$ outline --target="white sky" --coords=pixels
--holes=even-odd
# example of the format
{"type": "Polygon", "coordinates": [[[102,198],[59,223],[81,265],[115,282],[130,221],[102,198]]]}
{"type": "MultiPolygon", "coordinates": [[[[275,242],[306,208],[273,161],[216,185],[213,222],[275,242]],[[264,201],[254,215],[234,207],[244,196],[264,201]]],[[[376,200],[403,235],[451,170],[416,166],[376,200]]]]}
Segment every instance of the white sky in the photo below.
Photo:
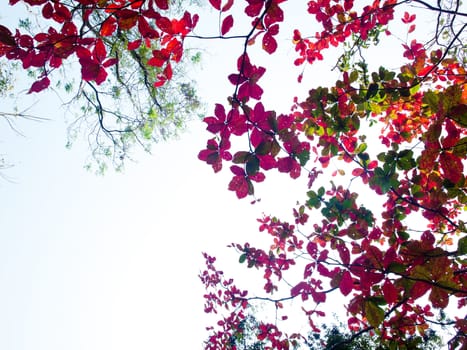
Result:
{"type": "MultiPolygon", "coordinates": [[[[238,257],[224,246],[234,241],[242,243],[258,236],[256,219],[262,212],[288,215],[295,201],[304,199],[304,188],[290,188],[293,183],[287,176],[279,176],[282,180],[256,186],[261,202],[251,207],[248,200],[238,201],[232,192],[227,191],[229,172],[214,175],[211,169],[196,158],[209,136],[200,122],[193,122],[181,139],[155,145],[153,155],[139,154],[136,163],[129,163],[123,175],[110,171],[102,178],[82,169],[89,151],[79,142],[70,150],[65,149],[66,129],[59,103],[51,94],[44,94],[35,109],[53,120],[40,123],[28,121],[17,123],[25,137],[16,135],[5,122],[0,123],[0,149],[15,166],[3,173],[13,180],[0,182],[0,195],[3,203],[0,214],[0,349],[21,350],[186,349],[199,349],[207,334],[204,329],[208,322],[203,312],[203,288],[196,275],[204,268],[201,252],[205,251],[221,257],[221,261],[236,269],[238,257]]],[[[214,102],[222,102],[233,91],[225,76],[234,71],[243,43],[238,40],[213,43],[193,43],[211,48],[203,56],[203,69],[195,73],[199,76],[199,93],[207,103],[207,111],[211,114],[214,102]]],[[[259,54],[266,67],[275,66],[265,80],[264,87],[277,86],[266,93],[265,100],[287,112],[296,87],[303,93],[307,93],[306,85],[295,86],[297,71],[284,70],[284,62],[292,64],[294,53],[284,40],[282,57],[259,54]]],[[[316,85],[329,77],[315,72],[327,72],[319,65],[314,71],[308,70],[307,81],[316,85]]],[[[4,16],[11,8],[2,3],[0,13],[4,16]]],[[[297,16],[286,13],[292,19],[297,20],[297,16]]]]}
{"type": "MultiPolygon", "coordinates": [[[[123,175],[108,171],[102,178],[82,169],[89,151],[79,142],[70,150],[65,149],[66,129],[59,103],[53,94],[42,94],[33,111],[53,120],[45,122],[18,121],[16,125],[25,137],[19,136],[11,130],[6,122],[0,123],[1,151],[15,166],[3,173],[12,180],[0,182],[0,194],[3,202],[0,217],[0,348],[9,350],[108,349],[201,349],[207,323],[203,310],[203,289],[197,275],[205,266],[200,252],[205,251],[221,256],[226,254],[235,268],[239,257],[225,246],[233,241],[242,243],[258,233],[256,218],[279,198],[284,203],[291,188],[283,188],[275,192],[273,201],[268,201],[258,186],[263,202],[252,207],[248,200],[238,201],[232,192],[226,191],[230,173],[214,175],[212,169],[197,159],[198,152],[203,148],[208,137],[201,122],[193,122],[180,139],[155,145],[152,156],[142,153],[136,157],[138,163],[129,163],[123,175]]],[[[222,102],[233,91],[225,76],[234,71],[242,43],[229,41],[203,55],[203,68],[200,72],[199,92],[207,103],[207,110],[211,114],[214,102],[222,102]]],[[[11,8],[3,4],[0,13],[4,16],[11,8]]],[[[286,213],[299,197],[291,197],[286,213]]],[[[292,95],[282,103],[289,108],[292,95]]],[[[295,74],[287,78],[292,82],[297,78],[295,74]]]]}

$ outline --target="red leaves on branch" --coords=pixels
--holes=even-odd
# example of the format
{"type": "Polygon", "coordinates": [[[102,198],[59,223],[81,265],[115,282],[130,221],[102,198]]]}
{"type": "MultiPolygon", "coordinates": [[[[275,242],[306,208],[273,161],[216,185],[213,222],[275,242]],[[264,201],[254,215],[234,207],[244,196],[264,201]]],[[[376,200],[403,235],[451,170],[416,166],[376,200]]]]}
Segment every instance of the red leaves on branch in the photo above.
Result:
{"type": "Polygon", "coordinates": [[[401,19],[403,23],[407,24],[411,23],[416,19],[416,15],[414,14],[411,15],[407,12],[405,12],[403,18],[401,19]]]}
{"type": "Polygon", "coordinates": [[[200,160],[205,161],[212,166],[215,172],[219,172],[222,168],[222,160],[226,160],[228,161],[232,159],[232,156],[228,150],[230,149],[230,143],[227,139],[222,139],[219,143],[214,139],[210,139],[207,143],[207,148],[199,152],[198,157],[200,160]]]}
{"type": "MultiPolygon", "coordinates": [[[[180,41],[195,27],[199,16],[185,12],[180,19],[170,19],[161,15],[158,11],[170,9],[168,0],[157,0],[148,2],[140,1],[133,1],[127,4],[119,1],[106,3],[104,7],[99,6],[96,0],[82,0],[78,2],[87,7],[82,11],[70,11],[69,6],[59,1],[51,2],[47,0],[42,1],[30,0],[25,2],[32,6],[42,6],[41,13],[44,19],[51,20],[58,24],[50,27],[47,31],[31,36],[18,32],[14,36],[5,26],[0,26],[0,56],[4,56],[8,59],[21,61],[25,69],[32,67],[43,69],[46,76],[50,79],[52,69],[60,67],[65,59],[74,54],[78,57],[81,68],[82,79],[86,81],[94,81],[98,84],[102,84],[107,78],[107,69],[116,63],[116,58],[107,57],[107,43],[103,45],[100,37],[114,37],[118,31],[136,31],[141,37],[128,43],[128,50],[137,50],[144,41],[147,47],[151,47],[151,40],[161,40],[157,45],[161,47],[160,51],[167,51],[160,56],[156,50],[155,59],[150,62],[162,69],[154,83],[156,87],[162,85],[168,80],[172,78],[173,72],[171,61],[176,63],[180,62],[183,52],[183,47],[180,41]],[[94,12],[103,19],[97,26],[98,36],[83,36],[93,32],[85,30],[78,31],[75,21],[82,15],[85,24],[89,22],[94,12]],[[164,62],[157,62],[161,57],[164,62]],[[154,22],[161,32],[157,31],[154,22]]],[[[30,89],[35,92],[40,88],[44,90],[46,81],[44,78],[30,89]]],[[[17,1],[10,1],[11,6],[17,1]]]]}
{"type": "Polygon", "coordinates": [[[414,60],[415,58],[420,57],[425,55],[425,51],[424,46],[420,43],[419,43],[414,39],[413,41],[412,39],[410,46],[403,44],[403,46],[406,50],[403,55],[405,57],[410,60],[414,60]]]}
{"type": "Polygon", "coordinates": [[[228,79],[233,85],[238,86],[238,90],[236,98],[240,101],[247,101],[250,97],[258,100],[262,97],[263,89],[256,83],[263,75],[265,71],[265,68],[256,66],[251,64],[248,56],[246,53],[239,57],[237,61],[237,65],[239,72],[238,74],[233,74],[229,75],[228,79]]]}
{"type": "MultiPolygon", "coordinates": [[[[464,69],[450,61],[445,63],[446,71],[437,66],[443,55],[436,51],[429,57],[422,44],[414,39],[401,54],[412,62],[401,68],[399,75],[382,68],[370,74],[373,81],[362,88],[358,71],[343,72],[335,87],[311,89],[306,100],[295,104],[292,113],[276,115],[275,111],[267,111],[262,100],[263,90],[257,83],[266,71],[251,62],[246,50],[237,61],[238,72],[227,77],[236,88],[228,115],[220,104],[215,106],[215,116],[205,118],[208,130],[224,140],[246,134],[249,149],[233,152],[231,169],[233,177],[228,186],[240,199],[254,193],[253,184],[257,175],[263,180],[265,171],[275,169],[298,179],[313,152],[322,169],[341,161],[353,165],[352,176],[359,178],[368,189],[384,196],[384,203],[379,217],[370,198],[366,198],[371,211],[356,202],[357,194],[344,190],[343,186],[313,188],[316,178],[324,171],[309,170],[310,182],[307,201],[293,210],[295,223],[303,226],[303,240],[299,240],[288,224],[275,218],[260,219],[260,229],[273,237],[268,252],[248,245],[233,245],[241,252],[240,261],[261,270],[266,281],[263,289],[268,293],[279,293],[281,285],[270,279],[275,275],[282,278],[286,271],[276,266],[277,261],[288,261],[287,268],[302,261],[302,278],[288,285],[290,297],[317,304],[326,302],[328,293],[336,291],[351,298],[346,307],[349,313],[349,325],[355,331],[368,327],[379,328],[384,334],[380,341],[400,341],[428,328],[427,320],[433,317],[430,307],[445,309],[455,294],[461,301],[465,294],[453,292],[465,290],[467,280],[454,274],[463,267],[448,256],[459,254],[444,249],[452,240],[438,237],[460,231],[458,216],[465,201],[464,161],[467,155],[465,148],[465,88],[459,87],[459,74],[466,74],[464,69]],[[369,152],[372,146],[359,131],[360,123],[367,118],[382,125],[381,139],[384,152],[377,155],[369,152]],[[418,211],[426,220],[426,231],[418,235],[411,232],[405,218],[418,211]],[[412,87],[420,83],[417,77],[432,78],[443,82],[448,80],[453,86],[439,85],[434,92],[412,87]],[[307,249],[290,260],[286,254],[303,248],[307,249]],[[417,306],[425,295],[428,304],[422,307],[417,306]],[[384,333],[387,328],[394,329],[393,335],[384,333]],[[416,149],[412,146],[414,141],[421,141],[416,149]]],[[[303,38],[297,29],[294,33],[294,45],[300,56],[294,64],[310,63],[322,57],[322,51],[332,45],[339,45],[353,34],[366,38],[375,26],[387,23],[392,19],[394,1],[376,2],[364,8],[361,16],[347,13],[354,4],[350,1],[330,6],[323,1],[310,1],[309,7],[326,29],[314,40],[303,38]]],[[[249,1],[245,12],[250,16],[266,15],[264,3],[249,1]]],[[[274,30],[276,23],[267,24],[265,19],[246,43],[252,44],[260,31],[267,42],[267,28],[274,30]]],[[[311,318],[321,312],[315,308],[313,312],[302,310],[309,318],[311,328],[315,327],[311,318]]],[[[416,19],[406,14],[403,21],[411,22],[416,19]]]]}

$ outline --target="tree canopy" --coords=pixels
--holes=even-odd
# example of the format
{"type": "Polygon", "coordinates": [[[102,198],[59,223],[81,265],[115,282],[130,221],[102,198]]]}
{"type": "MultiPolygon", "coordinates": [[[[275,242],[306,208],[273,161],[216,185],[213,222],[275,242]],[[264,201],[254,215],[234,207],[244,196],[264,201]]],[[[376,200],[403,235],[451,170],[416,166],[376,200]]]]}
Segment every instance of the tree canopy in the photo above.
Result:
{"type": "MultiPolygon", "coordinates": [[[[0,26],[0,55],[9,60],[0,71],[0,93],[19,93],[12,90],[14,80],[26,69],[33,80],[28,93],[36,93],[52,87],[62,101],[65,113],[70,121],[68,139],[70,145],[83,134],[87,137],[92,158],[88,166],[98,166],[97,170],[102,171],[110,165],[119,170],[131,154],[131,148],[136,144],[149,151],[152,143],[172,137],[185,128],[186,122],[200,113],[200,102],[193,82],[185,75],[187,68],[199,62],[199,53],[187,50],[183,56],[179,40],[149,24],[150,16],[137,16],[138,5],[116,5],[114,10],[105,2],[95,2],[63,1],[9,1],[18,8],[22,3],[29,8],[28,16],[20,19],[16,32],[3,25],[0,26]],[[153,57],[153,51],[163,51],[167,47],[174,52],[164,69],[153,57]],[[172,78],[167,82],[166,74],[172,78]],[[78,69],[81,74],[75,74],[78,69]]],[[[175,1],[163,11],[166,15],[183,16],[184,6],[197,4],[194,0],[185,2],[175,1]]],[[[12,121],[14,117],[32,117],[25,112],[3,111],[2,115],[12,121]]]]}
{"type": "MultiPolygon", "coordinates": [[[[306,346],[309,333],[317,332],[330,303],[341,302],[347,328],[354,334],[371,334],[381,348],[405,349],[412,339],[427,336],[436,326],[448,329],[447,348],[464,349],[467,345],[467,320],[465,313],[467,298],[467,243],[465,219],[467,192],[464,170],[467,153],[467,102],[465,33],[467,13],[462,11],[461,1],[381,0],[358,2],[351,0],[236,0],[209,0],[214,13],[204,18],[188,10],[174,19],[167,12],[174,3],[167,0],[78,0],[74,1],[24,0],[29,5],[39,7],[41,16],[55,23],[55,27],[30,35],[0,25],[0,55],[39,72],[29,91],[37,94],[50,86],[54,71],[73,57],[79,63],[84,97],[97,112],[99,131],[116,143],[113,131],[137,137],[151,120],[147,118],[134,126],[117,110],[106,110],[101,103],[99,88],[116,78],[117,84],[130,78],[120,69],[130,61],[140,67],[135,89],[142,88],[153,98],[180,75],[176,68],[183,59],[187,40],[240,40],[244,45],[234,54],[238,61],[224,81],[233,88],[225,103],[215,103],[214,112],[203,119],[211,136],[198,157],[218,172],[227,166],[232,176],[227,188],[240,198],[250,197],[255,203],[255,190],[271,170],[284,174],[292,181],[305,176],[309,180],[288,221],[268,214],[258,219],[259,229],[271,241],[258,247],[249,242],[230,244],[239,254],[239,262],[260,271],[263,279],[257,286],[242,287],[216,267],[216,258],[205,252],[206,267],[199,276],[206,289],[204,310],[218,318],[210,327],[205,349],[236,349],[234,338],[242,335],[249,308],[260,302],[273,305],[273,315],[256,315],[258,323],[256,338],[267,349],[290,349],[306,346]],[[290,101],[290,110],[274,110],[263,97],[273,87],[262,84],[270,70],[265,54],[274,56],[282,45],[288,45],[296,56],[286,64],[303,69],[296,76],[306,95],[290,101]],[[313,66],[324,60],[329,51],[339,52],[334,68],[338,79],[328,85],[315,84],[306,76],[313,66]],[[373,49],[392,41],[398,44],[391,52],[395,65],[380,65],[373,49]],[[291,6],[300,7],[307,21],[291,28],[283,26],[291,6]],[[203,35],[194,32],[198,22],[217,20],[219,33],[203,35]],[[104,113],[115,116],[116,124],[123,122],[123,131],[105,122],[104,113]],[[276,39],[285,31],[290,35],[288,44],[276,39]],[[447,318],[436,317],[441,312],[453,313],[447,318]],[[424,19],[431,19],[428,30],[424,19]]],[[[179,85],[184,99],[192,97],[179,85]]],[[[144,110],[158,107],[155,99],[144,110]]]]}

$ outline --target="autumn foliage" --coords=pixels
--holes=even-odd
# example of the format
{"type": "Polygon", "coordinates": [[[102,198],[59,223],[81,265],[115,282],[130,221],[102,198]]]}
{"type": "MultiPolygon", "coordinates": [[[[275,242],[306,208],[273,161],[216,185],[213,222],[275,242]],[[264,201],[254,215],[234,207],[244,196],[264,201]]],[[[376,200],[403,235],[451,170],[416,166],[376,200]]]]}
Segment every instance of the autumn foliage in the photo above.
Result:
{"type": "MultiPolygon", "coordinates": [[[[355,332],[372,332],[391,349],[404,349],[408,339],[416,335],[423,336],[428,328],[444,325],[451,328],[450,338],[446,340],[450,349],[467,347],[465,311],[467,292],[465,223],[462,217],[467,201],[464,169],[466,156],[467,94],[465,65],[453,54],[452,45],[465,29],[465,23],[453,34],[452,41],[446,47],[430,47],[414,38],[402,44],[400,54],[407,62],[397,71],[382,67],[375,71],[367,71],[364,62],[341,68],[341,78],[331,87],[310,86],[308,98],[294,101],[291,112],[281,113],[269,109],[261,101],[263,90],[261,79],[267,69],[252,62],[246,48],[238,59],[237,70],[228,77],[234,91],[229,106],[217,104],[213,116],[206,117],[207,130],[216,135],[198,155],[218,172],[228,163],[233,176],[227,188],[241,198],[254,194],[255,185],[265,180],[267,172],[274,169],[295,179],[304,175],[310,177],[305,200],[293,209],[294,222],[290,223],[270,215],[259,219],[259,230],[271,236],[270,247],[254,247],[248,243],[230,245],[240,253],[240,262],[263,272],[263,297],[241,289],[214,266],[215,258],[206,254],[207,269],[199,276],[207,288],[205,310],[209,313],[224,313],[206,344],[206,349],[228,349],[241,342],[243,323],[249,312],[248,307],[259,301],[274,303],[276,307],[275,322],[261,322],[256,334],[267,349],[287,349],[307,343],[307,333],[293,331],[293,325],[287,324],[289,300],[300,300],[311,332],[318,332],[329,300],[335,293],[343,295],[348,327],[355,332]],[[438,320],[437,313],[450,306],[464,311],[448,320],[438,320]],[[248,137],[248,150],[231,150],[237,136],[248,137]],[[373,208],[368,196],[384,197],[382,208],[373,208]],[[351,190],[358,181],[367,189],[367,196],[351,190]],[[368,141],[367,133],[379,132],[379,139],[368,141]],[[322,182],[325,173],[335,177],[331,183],[322,182]],[[351,173],[350,179],[344,176],[344,169],[351,173]],[[330,164],[338,169],[330,172],[330,164]]],[[[396,16],[396,11],[405,1],[375,1],[359,9],[353,1],[308,1],[308,14],[323,27],[314,37],[304,37],[297,28],[292,33],[296,53],[295,66],[311,64],[322,59],[326,49],[342,46],[348,40],[362,46],[377,35],[391,36],[389,24],[396,21],[407,28],[407,36],[414,32],[416,16],[405,11],[396,16]]],[[[243,12],[252,19],[254,29],[245,38],[246,47],[261,36],[263,49],[272,55],[278,44],[274,38],[285,15],[281,8],[282,1],[249,1],[243,12]]],[[[223,12],[218,3],[211,2],[216,9],[223,12]]]]}
{"type": "MultiPolygon", "coordinates": [[[[294,1],[294,6],[303,6],[310,20],[320,24],[321,30],[309,36],[306,28],[281,28],[287,14],[283,7],[292,0],[208,0],[220,20],[218,39],[226,38],[233,29],[244,30],[244,47],[225,82],[233,88],[227,103],[216,103],[212,114],[203,119],[211,136],[198,158],[218,172],[227,166],[232,176],[227,188],[239,198],[254,196],[256,186],[266,180],[267,172],[276,170],[294,179],[307,175],[308,187],[304,189],[304,200],[292,209],[292,223],[267,215],[258,219],[259,231],[270,237],[270,245],[256,248],[249,243],[233,243],[242,264],[261,271],[263,296],[242,289],[215,266],[215,258],[205,252],[206,270],[199,275],[206,288],[205,312],[218,314],[219,320],[209,330],[206,349],[234,349],[250,307],[257,301],[272,303],[276,309],[275,321],[259,321],[256,337],[269,349],[290,349],[306,343],[309,333],[292,330],[296,323],[288,324],[288,302],[293,301],[309,324],[309,332],[317,332],[331,298],[336,294],[342,295],[348,327],[355,332],[371,332],[389,349],[405,349],[405,340],[414,335],[423,336],[427,329],[444,326],[449,329],[448,349],[465,349],[467,345],[467,321],[465,317],[467,298],[467,243],[464,211],[467,205],[467,192],[465,170],[467,151],[467,92],[465,62],[462,57],[462,38],[466,24],[455,20],[467,16],[459,10],[415,1],[423,11],[450,16],[448,41],[443,45],[437,36],[433,45],[414,37],[417,19],[406,2],[396,0],[356,2],[352,0],[328,0],[294,1]],[[257,46],[273,56],[279,45],[277,38],[280,30],[289,30],[295,57],[291,65],[306,67],[324,59],[325,51],[339,47],[344,51],[338,62],[339,78],[332,86],[302,86],[309,96],[291,102],[291,110],[286,112],[272,111],[261,101],[266,88],[261,82],[267,70],[248,53],[257,46]],[[398,69],[383,67],[370,71],[360,51],[378,41],[390,40],[392,24],[405,27],[407,38],[395,54],[404,64],[398,69]],[[237,16],[246,16],[251,24],[248,28],[236,28],[237,16]],[[438,319],[439,310],[458,309],[458,314],[438,319]],[[247,139],[247,149],[237,149],[238,139],[247,139]],[[375,208],[372,198],[378,198],[382,205],[375,208]],[[241,13],[234,11],[235,5],[243,8],[241,13]]],[[[128,43],[128,51],[157,40],[160,45],[147,63],[163,69],[153,83],[157,88],[172,78],[172,66],[182,58],[185,39],[204,39],[191,33],[200,18],[187,12],[179,19],[169,19],[162,14],[171,5],[167,0],[117,1],[80,0],[76,1],[27,0],[28,5],[41,7],[43,17],[56,23],[47,31],[32,36],[0,26],[0,56],[21,61],[23,66],[41,68],[42,76],[30,87],[30,92],[39,92],[50,85],[50,73],[72,55],[78,59],[83,81],[105,82],[110,67],[118,63],[117,57],[111,57],[102,38],[137,27],[141,37],[128,43]],[[74,15],[79,10],[83,15],[82,20],[95,15],[101,16],[100,27],[91,32],[82,33],[74,15]]],[[[304,78],[299,74],[297,84],[304,78]]]]}

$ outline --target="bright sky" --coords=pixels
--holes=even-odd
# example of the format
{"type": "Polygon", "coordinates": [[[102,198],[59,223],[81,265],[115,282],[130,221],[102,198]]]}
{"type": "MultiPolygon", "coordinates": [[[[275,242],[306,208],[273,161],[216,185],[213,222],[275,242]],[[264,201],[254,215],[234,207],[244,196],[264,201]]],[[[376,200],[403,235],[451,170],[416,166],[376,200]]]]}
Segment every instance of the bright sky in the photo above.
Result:
{"type": "MultiPolygon", "coordinates": [[[[155,145],[152,155],[142,153],[136,156],[137,162],[128,164],[123,175],[110,171],[101,178],[83,169],[88,150],[79,142],[70,150],[65,149],[66,127],[59,101],[51,94],[44,94],[33,110],[52,120],[46,122],[18,121],[17,126],[24,136],[17,136],[5,122],[0,123],[0,150],[15,166],[3,172],[11,181],[0,180],[0,194],[3,204],[0,214],[0,349],[17,350],[54,350],[200,349],[206,334],[204,328],[208,322],[203,312],[203,290],[197,276],[203,265],[201,252],[206,251],[221,257],[222,262],[237,266],[238,257],[224,246],[234,241],[241,243],[258,235],[256,219],[262,212],[287,215],[295,201],[304,199],[303,188],[296,192],[287,176],[281,176],[282,182],[273,181],[257,188],[262,201],[252,207],[247,200],[239,201],[227,189],[229,173],[214,175],[211,169],[196,158],[209,136],[199,121],[193,122],[179,140],[155,145]]],[[[200,96],[206,101],[208,113],[212,111],[214,102],[223,102],[233,91],[226,78],[235,68],[243,43],[238,40],[212,43],[192,43],[211,48],[203,56],[203,68],[197,72],[200,96]]],[[[287,111],[293,97],[297,71],[285,71],[284,60],[291,63],[294,57],[292,48],[285,48],[281,56],[261,56],[267,66],[275,65],[275,72],[267,76],[268,86],[278,86],[265,95],[266,100],[287,111]],[[283,98],[285,90],[290,94],[283,98]]],[[[306,78],[314,84],[320,83],[324,78],[314,73],[306,78]]],[[[13,10],[4,3],[0,7],[2,16],[13,10]]],[[[214,31],[202,32],[200,27],[198,34],[210,34],[214,31]]],[[[296,21],[297,16],[286,14],[296,21]]],[[[296,15],[302,9],[294,8],[296,15]]]]}
{"type": "MultiPolygon", "coordinates": [[[[224,248],[233,241],[242,243],[258,233],[256,219],[263,211],[270,212],[278,197],[282,203],[290,199],[286,212],[300,196],[291,196],[290,189],[284,187],[269,196],[261,191],[262,203],[251,206],[248,200],[238,201],[232,192],[227,191],[228,173],[214,176],[212,169],[198,160],[197,155],[209,137],[200,121],[193,122],[179,140],[155,145],[152,156],[140,152],[135,163],[129,163],[123,175],[109,171],[102,178],[82,169],[89,153],[84,142],[76,144],[70,151],[66,149],[66,125],[59,102],[53,94],[43,94],[32,111],[51,120],[45,122],[17,121],[16,126],[24,136],[14,133],[6,122],[0,123],[1,152],[15,166],[3,172],[11,181],[0,180],[0,195],[4,204],[0,213],[0,336],[0,348],[10,350],[139,349],[201,349],[207,323],[203,310],[203,289],[197,275],[204,267],[201,252],[207,251],[236,266],[238,258],[233,251],[224,248]]],[[[213,102],[223,102],[232,91],[225,76],[233,71],[243,43],[229,41],[203,55],[203,69],[199,71],[199,93],[207,103],[208,112],[213,111],[213,102]]],[[[13,9],[2,3],[0,13],[4,15],[13,9]]],[[[282,103],[286,107],[290,106],[291,96],[282,103]]],[[[295,75],[279,79],[296,80],[295,75]]]]}

